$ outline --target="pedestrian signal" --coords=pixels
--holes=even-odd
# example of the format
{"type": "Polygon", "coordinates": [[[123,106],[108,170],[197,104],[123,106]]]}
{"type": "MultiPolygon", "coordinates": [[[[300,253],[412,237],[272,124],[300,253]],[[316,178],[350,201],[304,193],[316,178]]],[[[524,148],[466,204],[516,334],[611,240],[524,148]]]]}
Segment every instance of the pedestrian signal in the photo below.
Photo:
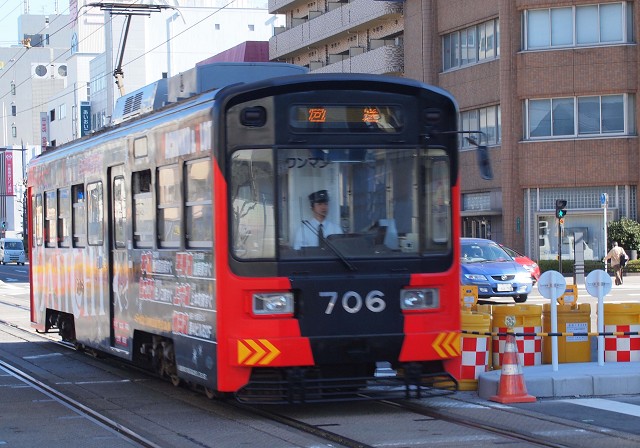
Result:
{"type": "Polygon", "coordinates": [[[556,218],[561,219],[565,217],[567,212],[566,209],[567,201],[563,199],[558,199],[556,200],[555,209],[555,214],[556,218]]]}

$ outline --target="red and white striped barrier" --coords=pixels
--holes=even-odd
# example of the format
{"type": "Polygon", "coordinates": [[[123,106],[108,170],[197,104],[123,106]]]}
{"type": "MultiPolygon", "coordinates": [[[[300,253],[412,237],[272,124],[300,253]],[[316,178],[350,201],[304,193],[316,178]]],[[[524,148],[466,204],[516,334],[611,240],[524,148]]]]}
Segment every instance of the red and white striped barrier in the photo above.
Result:
{"type": "MultiPolygon", "coordinates": [[[[605,336],[605,362],[629,362],[640,361],[640,335],[620,335],[616,336],[605,336]]],[[[628,325],[605,325],[604,329],[605,333],[610,332],[636,332],[640,331],[640,325],[634,324],[628,325]]]]}
{"type": "MultiPolygon", "coordinates": [[[[542,332],[542,326],[528,326],[526,327],[513,327],[513,333],[535,333],[536,335],[524,336],[517,336],[516,340],[518,357],[522,366],[542,365],[542,337],[537,335],[542,332]]],[[[501,365],[507,339],[507,336],[493,336],[493,369],[500,368],[501,365]]],[[[506,327],[493,327],[493,333],[506,333],[509,329],[506,327]]]]}

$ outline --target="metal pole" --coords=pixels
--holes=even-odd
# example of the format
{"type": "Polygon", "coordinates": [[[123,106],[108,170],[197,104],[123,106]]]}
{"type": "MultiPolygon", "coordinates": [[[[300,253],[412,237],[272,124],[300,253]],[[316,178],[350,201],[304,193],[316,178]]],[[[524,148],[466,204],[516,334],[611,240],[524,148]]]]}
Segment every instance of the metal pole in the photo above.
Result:
{"type": "Polygon", "coordinates": [[[603,214],[604,236],[604,254],[603,258],[605,258],[605,272],[607,269],[607,265],[606,258],[608,251],[608,239],[607,218],[607,204],[606,198],[603,210],[603,214]]]}
{"type": "Polygon", "coordinates": [[[558,270],[561,274],[562,272],[562,243],[561,226],[560,219],[558,219],[558,254],[559,266],[558,270]]]}

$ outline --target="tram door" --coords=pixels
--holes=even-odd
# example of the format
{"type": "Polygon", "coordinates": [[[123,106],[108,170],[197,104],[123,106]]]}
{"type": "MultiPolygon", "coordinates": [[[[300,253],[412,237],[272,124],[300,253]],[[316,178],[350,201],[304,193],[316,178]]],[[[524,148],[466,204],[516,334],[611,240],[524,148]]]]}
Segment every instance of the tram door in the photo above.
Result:
{"type": "Polygon", "coordinates": [[[129,318],[129,303],[127,296],[129,287],[127,237],[127,221],[128,199],[123,165],[109,168],[109,201],[108,214],[109,230],[108,235],[109,267],[111,333],[111,346],[126,351],[130,351],[129,318]]]}

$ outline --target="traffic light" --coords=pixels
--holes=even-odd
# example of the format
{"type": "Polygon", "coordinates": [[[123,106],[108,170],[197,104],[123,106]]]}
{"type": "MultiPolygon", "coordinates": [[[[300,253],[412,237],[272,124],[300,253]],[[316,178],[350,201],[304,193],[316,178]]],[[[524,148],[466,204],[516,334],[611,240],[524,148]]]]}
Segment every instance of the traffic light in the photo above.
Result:
{"type": "Polygon", "coordinates": [[[556,201],[555,210],[555,214],[556,218],[561,219],[565,217],[567,212],[566,209],[567,201],[562,199],[557,199],[556,201]]]}

